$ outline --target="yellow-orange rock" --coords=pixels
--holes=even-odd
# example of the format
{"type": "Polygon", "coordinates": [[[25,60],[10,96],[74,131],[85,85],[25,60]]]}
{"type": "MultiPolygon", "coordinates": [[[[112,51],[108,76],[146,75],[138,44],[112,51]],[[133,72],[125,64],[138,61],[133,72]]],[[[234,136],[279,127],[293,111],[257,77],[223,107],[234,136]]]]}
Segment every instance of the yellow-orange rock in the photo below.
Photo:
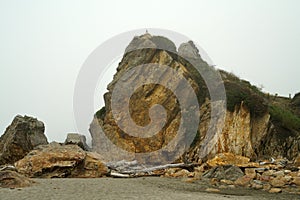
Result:
{"type": "Polygon", "coordinates": [[[249,163],[250,159],[246,157],[235,155],[231,153],[219,153],[221,154],[217,154],[213,159],[207,161],[207,164],[212,167],[226,165],[244,166],[247,166],[249,163]]]}
{"type": "Polygon", "coordinates": [[[71,177],[86,178],[92,178],[101,177],[107,174],[108,173],[108,169],[106,165],[102,162],[102,158],[99,154],[92,152],[87,152],[86,156],[84,160],[83,166],[77,167],[72,173],[71,177]]]}
{"type": "Polygon", "coordinates": [[[270,184],[274,187],[283,187],[286,183],[287,185],[287,181],[282,177],[277,177],[273,179],[270,181],[270,184]]]}
{"type": "Polygon", "coordinates": [[[245,176],[238,178],[234,183],[235,185],[242,186],[248,186],[248,184],[254,179],[246,175],[245,176]]]}
{"type": "Polygon", "coordinates": [[[281,193],[282,191],[282,189],[278,188],[271,188],[269,191],[269,193],[281,193]]]}
{"type": "Polygon", "coordinates": [[[295,160],[294,162],[295,166],[300,167],[300,153],[295,160]]]}
{"type": "Polygon", "coordinates": [[[26,175],[30,177],[68,177],[75,166],[84,161],[86,155],[85,151],[80,148],[79,146],[75,145],[61,145],[57,143],[50,143],[52,144],[40,146],[36,149],[32,151],[26,156],[22,159],[16,162],[15,165],[18,171],[19,172],[26,175]]]}
{"type": "Polygon", "coordinates": [[[213,188],[208,188],[204,191],[212,193],[218,193],[221,191],[219,189],[213,188]]]}
{"type": "Polygon", "coordinates": [[[294,177],[292,183],[297,184],[295,185],[300,186],[300,177],[294,177]]]}
{"type": "Polygon", "coordinates": [[[246,175],[254,179],[255,177],[256,179],[256,172],[254,168],[246,168],[245,171],[245,175],[246,175]]]}
{"type": "Polygon", "coordinates": [[[21,173],[26,175],[30,177],[41,177],[45,178],[62,177],[85,177],[89,178],[96,177],[100,177],[108,173],[108,168],[102,163],[101,158],[97,153],[86,152],[76,145],[61,145],[57,143],[50,143],[52,144],[40,146],[36,149],[32,151],[26,156],[22,159],[15,163],[16,169],[21,173]]]}

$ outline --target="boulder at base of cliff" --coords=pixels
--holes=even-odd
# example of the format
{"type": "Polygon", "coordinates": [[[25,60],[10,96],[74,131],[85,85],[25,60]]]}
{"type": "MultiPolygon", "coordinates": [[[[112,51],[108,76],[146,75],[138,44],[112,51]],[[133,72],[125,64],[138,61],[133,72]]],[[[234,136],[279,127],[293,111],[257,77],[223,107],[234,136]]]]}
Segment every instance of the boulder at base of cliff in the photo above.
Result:
{"type": "Polygon", "coordinates": [[[47,138],[44,134],[45,128],[43,122],[39,121],[36,119],[31,117],[18,115],[14,119],[11,125],[7,128],[5,132],[0,138],[0,165],[7,164],[12,164],[22,158],[30,151],[35,147],[39,145],[48,144],[47,138]]]}
{"type": "Polygon", "coordinates": [[[82,148],[82,149],[86,151],[90,151],[90,149],[88,145],[86,143],[86,137],[83,135],[75,133],[69,133],[67,136],[67,137],[64,143],[65,145],[70,144],[75,144],[82,148]]]}
{"type": "Polygon", "coordinates": [[[240,167],[259,167],[259,164],[250,162],[250,159],[246,157],[232,154],[233,153],[219,153],[221,154],[217,154],[213,159],[207,161],[207,164],[212,167],[219,166],[230,165],[234,165],[240,167]]]}
{"type": "Polygon", "coordinates": [[[56,178],[69,177],[100,177],[107,174],[108,170],[104,164],[95,156],[92,153],[86,152],[77,145],[62,145],[54,142],[48,145],[43,145],[30,152],[27,156],[15,163],[17,171],[30,177],[56,178]]]}
{"type": "Polygon", "coordinates": [[[5,188],[16,188],[27,187],[31,186],[34,182],[34,181],[14,171],[6,170],[2,171],[0,171],[0,187],[5,188]]]}
{"type": "Polygon", "coordinates": [[[215,167],[208,171],[203,174],[203,177],[206,178],[215,178],[219,180],[229,180],[234,181],[243,176],[244,176],[244,174],[240,168],[235,166],[229,165],[225,165],[227,166],[221,166],[215,167]]]}
{"type": "Polygon", "coordinates": [[[87,152],[86,156],[83,163],[79,166],[73,171],[71,177],[84,178],[90,178],[101,177],[107,174],[108,174],[108,169],[106,165],[101,161],[103,160],[102,158],[98,153],[92,152],[87,152]]]}

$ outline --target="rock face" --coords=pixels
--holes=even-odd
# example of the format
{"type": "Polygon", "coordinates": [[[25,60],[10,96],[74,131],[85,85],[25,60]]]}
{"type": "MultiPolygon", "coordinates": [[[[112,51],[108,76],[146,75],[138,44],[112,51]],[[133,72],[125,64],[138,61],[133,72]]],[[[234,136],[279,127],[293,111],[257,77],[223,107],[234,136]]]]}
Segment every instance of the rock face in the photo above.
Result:
{"type": "MultiPolygon", "coordinates": [[[[249,109],[242,103],[236,106],[233,111],[227,111],[225,120],[224,124],[215,124],[216,129],[219,134],[218,139],[215,145],[211,148],[211,152],[209,153],[208,158],[212,158],[216,155],[220,153],[231,153],[237,155],[253,158],[259,157],[261,155],[257,155],[257,148],[260,147],[261,141],[268,133],[268,129],[270,121],[270,115],[266,113],[256,118],[252,118],[249,109]]],[[[205,102],[201,107],[202,117],[199,126],[199,133],[206,133],[210,122],[210,102],[205,102]]],[[[195,146],[191,148],[187,156],[191,160],[198,160],[193,156],[199,154],[202,141],[198,139],[195,146]]],[[[201,135],[202,138],[206,135],[201,135]]]]}
{"type": "Polygon", "coordinates": [[[93,153],[86,152],[76,145],[63,145],[56,143],[52,143],[48,145],[42,145],[32,151],[23,158],[15,163],[16,168],[19,173],[24,174],[30,177],[56,178],[67,177],[100,177],[106,174],[108,169],[106,167],[100,160],[100,157],[93,153]]]}
{"type": "Polygon", "coordinates": [[[47,139],[44,133],[45,128],[43,122],[39,121],[34,118],[26,116],[23,117],[19,115],[14,118],[14,119],[11,125],[6,129],[5,133],[1,136],[0,141],[0,165],[7,164],[12,164],[18,160],[22,158],[30,151],[35,147],[39,145],[48,144],[47,139]]]}
{"type": "Polygon", "coordinates": [[[18,188],[27,187],[31,186],[34,182],[34,181],[14,171],[4,170],[6,171],[0,171],[0,187],[5,188],[18,188]]]}
{"type": "MultiPolygon", "coordinates": [[[[123,59],[118,68],[118,72],[115,77],[108,87],[109,92],[105,94],[105,107],[98,111],[91,125],[90,130],[92,137],[93,150],[103,155],[108,154],[109,159],[121,160],[125,157],[120,157],[121,151],[135,154],[130,159],[138,160],[142,162],[148,162],[147,157],[143,157],[143,154],[151,154],[150,158],[155,157],[162,162],[174,161],[172,159],[181,156],[173,155],[188,147],[184,145],[176,147],[168,145],[176,135],[182,123],[186,123],[182,131],[189,133],[197,132],[198,124],[199,119],[195,117],[197,112],[199,112],[199,108],[190,106],[181,112],[180,107],[186,104],[191,105],[192,100],[189,96],[189,90],[185,87],[182,81],[174,75],[174,71],[181,77],[185,79],[193,92],[196,92],[195,100],[203,102],[207,94],[207,88],[204,87],[204,82],[199,73],[192,73],[193,68],[191,64],[177,55],[173,54],[175,49],[170,41],[164,38],[160,40],[163,44],[158,43],[151,35],[147,34],[134,39],[127,49],[123,59]],[[118,111],[114,113],[112,108],[112,104],[115,109],[122,110],[124,106],[128,105],[130,115],[134,125],[127,121],[126,111],[122,112],[118,111]],[[124,85],[128,82],[128,78],[131,85],[137,87],[133,94],[127,98],[126,95],[127,89],[124,85]],[[101,134],[102,129],[108,140],[119,148],[114,150],[110,149],[111,145],[101,142],[105,139],[101,134]],[[191,113],[189,118],[185,120],[180,118],[187,112],[191,113]],[[161,66],[169,66],[166,68],[152,68],[152,64],[158,64],[161,66]],[[135,46],[139,48],[151,44],[148,48],[131,51],[135,46]],[[143,135],[149,132],[157,132],[157,134],[144,137],[143,135]],[[158,104],[165,108],[165,112],[161,111],[159,107],[154,106],[158,104]],[[158,48],[161,46],[168,46],[168,50],[162,50],[158,48]],[[119,101],[111,101],[113,94],[119,101]],[[190,131],[194,122],[195,126],[195,131],[190,131]],[[155,74],[150,76],[147,70],[150,70],[155,74]],[[176,95],[183,97],[181,100],[176,99],[176,95]],[[115,119],[119,119],[121,126],[117,123],[115,119]],[[147,79],[148,84],[141,84],[147,79]],[[117,90],[120,85],[125,88],[117,90]],[[173,90],[177,90],[177,94],[175,94],[173,90]],[[128,98],[131,101],[127,105],[128,98]],[[131,130],[125,130],[128,126],[131,130]],[[172,149],[176,148],[176,152],[171,150],[172,149]],[[139,66],[147,65],[141,68],[139,66]],[[139,127],[147,127],[142,129],[139,127]]],[[[200,65],[208,71],[212,70],[207,63],[203,61],[199,55],[193,54],[199,50],[196,50],[191,41],[182,48],[185,52],[180,52],[186,54],[193,59],[198,60],[200,65]]],[[[178,136],[177,140],[184,143],[188,133],[182,136],[178,136]]],[[[192,137],[190,143],[194,140],[192,137]]]]}
{"type": "Polygon", "coordinates": [[[67,137],[64,143],[65,145],[70,144],[75,144],[82,148],[83,150],[88,151],[90,150],[90,148],[86,143],[86,137],[83,135],[75,133],[69,133],[67,136],[67,137]]]}
{"type": "MultiPolygon", "coordinates": [[[[228,109],[226,115],[224,126],[221,124],[215,124],[216,130],[220,131],[217,143],[211,150],[207,158],[213,158],[216,154],[226,152],[251,158],[251,160],[256,160],[274,158],[287,158],[290,160],[294,160],[298,154],[300,147],[300,130],[288,129],[272,117],[272,112],[260,112],[259,114],[255,113],[243,102],[242,102],[234,106],[233,110],[228,109]]],[[[202,117],[199,126],[199,133],[206,133],[210,119],[210,111],[209,102],[205,102],[201,107],[202,117]]],[[[188,154],[189,159],[196,160],[193,156],[199,154],[199,147],[201,147],[201,140],[198,140],[195,146],[191,148],[188,154]]],[[[228,94],[231,90],[225,82],[226,91],[228,94]]],[[[260,110],[265,110],[262,108],[254,108],[255,111],[260,110]]],[[[233,101],[229,98],[228,96],[228,101],[233,101]]]]}
{"type": "MultiPolygon", "coordinates": [[[[181,122],[181,116],[184,112],[179,101],[178,96],[164,85],[180,88],[182,83],[175,81],[174,75],[166,70],[153,75],[145,75],[142,70],[147,70],[148,64],[157,64],[171,68],[184,77],[195,92],[200,108],[194,108],[195,112],[199,111],[200,117],[196,120],[193,115],[189,119],[191,124],[198,120],[197,133],[190,147],[183,146],[184,152],[177,161],[190,162],[198,162],[209,159],[220,153],[229,153],[248,157],[252,160],[274,157],[286,157],[290,160],[294,160],[300,150],[300,127],[298,123],[300,119],[297,113],[290,112],[291,99],[277,98],[263,93],[246,81],[242,80],[231,74],[220,70],[223,81],[213,83],[213,91],[218,91],[221,85],[225,85],[227,100],[227,111],[224,124],[214,123],[213,130],[218,134],[217,141],[211,147],[205,158],[201,156],[205,138],[210,126],[210,120],[216,118],[218,114],[213,116],[211,106],[217,104],[222,104],[222,99],[212,101],[208,88],[204,80],[195,69],[201,69],[209,79],[211,74],[215,70],[202,60],[198,50],[191,41],[180,45],[177,53],[172,42],[165,38],[155,39],[148,33],[134,39],[128,46],[121,62],[120,62],[113,80],[108,86],[108,92],[104,95],[105,106],[96,113],[90,128],[93,150],[111,159],[141,160],[139,154],[155,152],[167,146],[175,137],[181,122]],[[135,89],[132,95],[123,99],[119,98],[118,104],[114,104],[113,97],[119,97],[127,92],[125,86],[118,94],[114,94],[114,90],[118,88],[118,84],[125,85],[127,81],[134,85],[138,85],[145,80],[153,81],[155,76],[159,76],[160,84],[145,84],[135,89]],[[149,130],[135,128],[128,131],[126,127],[133,127],[129,122],[117,123],[129,117],[137,126],[146,127],[157,119],[162,122],[163,126],[158,123],[155,128],[160,127],[157,134],[146,137],[142,135],[149,130]],[[129,112],[120,109],[115,113],[113,107],[121,108],[128,101],[129,112]],[[156,104],[162,105],[167,111],[151,109],[156,104]],[[121,152],[134,155],[120,157],[121,152]],[[135,73],[130,71],[137,68],[141,71],[135,73]],[[167,46],[166,51],[157,47],[167,46]],[[167,116],[166,121],[160,120],[167,116]],[[284,107],[283,112],[277,112],[284,107]],[[106,138],[110,142],[103,142],[106,138]],[[144,66],[141,70],[139,66],[144,66]],[[117,149],[111,147],[115,145],[117,149]]],[[[172,156],[167,151],[156,156],[158,159],[167,161],[172,156]]],[[[293,100],[292,106],[297,106],[299,94],[293,100]]],[[[181,95],[186,96],[185,88],[181,88],[181,95]]],[[[186,130],[186,136],[192,131],[186,130]]],[[[189,101],[188,96],[184,101],[189,101]]],[[[181,147],[177,147],[179,153],[181,147]]],[[[151,154],[152,158],[156,155],[151,154]]]]}

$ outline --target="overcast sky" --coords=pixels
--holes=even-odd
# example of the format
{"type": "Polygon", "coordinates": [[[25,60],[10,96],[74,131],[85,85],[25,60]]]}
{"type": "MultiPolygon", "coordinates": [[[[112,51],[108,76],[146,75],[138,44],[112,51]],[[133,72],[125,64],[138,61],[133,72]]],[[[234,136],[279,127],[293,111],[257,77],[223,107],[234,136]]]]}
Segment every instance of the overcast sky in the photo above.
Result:
{"type": "Polygon", "coordinates": [[[287,96],[291,93],[293,95],[300,90],[300,11],[300,0],[211,0],[207,1],[193,0],[178,1],[174,0],[165,1],[159,0],[143,1],[139,0],[133,1],[110,1],[42,0],[0,0],[0,89],[1,93],[0,108],[0,135],[5,129],[16,114],[35,116],[46,124],[46,134],[49,140],[64,141],[67,132],[76,132],[73,113],[73,94],[75,81],[82,64],[91,52],[103,42],[113,36],[126,31],[147,27],[169,29],[185,35],[200,45],[207,53],[215,64],[220,68],[234,73],[240,77],[248,80],[257,85],[263,85],[265,91],[287,96]]]}

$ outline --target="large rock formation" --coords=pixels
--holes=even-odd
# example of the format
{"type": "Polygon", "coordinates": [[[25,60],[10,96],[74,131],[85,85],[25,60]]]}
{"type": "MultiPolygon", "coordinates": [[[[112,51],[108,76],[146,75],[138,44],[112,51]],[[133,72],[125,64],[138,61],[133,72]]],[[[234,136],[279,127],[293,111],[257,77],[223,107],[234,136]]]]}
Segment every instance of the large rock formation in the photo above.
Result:
{"type": "MultiPolygon", "coordinates": [[[[177,134],[185,109],[182,109],[182,103],[173,90],[167,89],[166,85],[172,88],[179,88],[181,96],[186,96],[185,101],[189,101],[188,93],[181,82],[176,82],[175,75],[162,67],[158,74],[154,69],[152,76],[143,72],[152,69],[150,64],[154,65],[167,66],[186,79],[197,96],[199,108],[194,108],[195,112],[200,111],[200,119],[195,119],[196,114],[189,117],[190,125],[198,121],[197,130],[190,147],[177,147],[178,152],[183,148],[185,153],[181,154],[181,160],[185,162],[197,162],[204,159],[212,158],[219,153],[226,152],[249,157],[253,160],[274,157],[286,157],[293,160],[300,150],[300,119],[298,113],[293,113],[291,105],[297,107],[297,97],[294,98],[292,104],[288,98],[278,98],[262,93],[259,89],[248,82],[240,79],[232,74],[220,70],[223,81],[215,81],[208,89],[207,82],[203,75],[209,80],[216,71],[202,60],[198,50],[191,41],[180,45],[177,53],[172,43],[168,39],[154,40],[150,33],[135,38],[128,46],[121,62],[120,62],[113,80],[108,86],[108,92],[104,95],[105,107],[98,111],[90,127],[93,149],[107,158],[112,159],[133,159],[145,161],[145,157],[138,157],[143,153],[152,153],[164,148],[177,134]],[[204,139],[210,129],[210,121],[221,113],[212,113],[212,105],[222,105],[222,99],[212,99],[210,91],[217,91],[224,83],[227,99],[227,111],[224,124],[220,123],[214,123],[212,129],[218,136],[215,143],[208,143],[211,147],[203,158],[203,146],[207,146],[204,139]],[[151,131],[150,125],[156,120],[162,122],[154,125],[154,130],[158,127],[162,128],[154,135],[142,135],[151,131]],[[131,96],[126,97],[127,81],[133,86],[137,86],[131,96]],[[126,130],[126,126],[132,128],[132,122],[126,122],[128,117],[137,125],[148,129],[131,128],[126,130]],[[166,112],[151,107],[157,104],[162,105],[166,110],[166,112]],[[128,101],[129,112],[121,108],[126,106],[128,101]],[[159,79],[159,83],[155,82],[155,77],[159,79]],[[147,84],[140,85],[147,79],[147,84]],[[134,155],[126,157],[130,152],[134,155]],[[152,80],[155,84],[148,84],[152,80]],[[116,95],[113,90],[119,91],[116,95]],[[114,101],[115,96],[119,101],[114,101]],[[117,112],[112,110],[117,107],[117,112]],[[165,50],[160,48],[167,46],[165,50]],[[198,70],[202,72],[200,76],[198,70]],[[163,118],[167,117],[166,122],[163,118]],[[118,148],[111,147],[116,145],[118,148]],[[120,85],[124,85],[123,89],[120,85]]],[[[166,161],[173,156],[167,151],[157,155],[158,159],[166,161]]],[[[191,134],[191,129],[185,129],[185,135],[191,134]]]]}
{"type": "Polygon", "coordinates": [[[45,128],[43,122],[39,121],[34,118],[26,116],[23,117],[19,115],[14,118],[11,125],[7,128],[5,132],[0,138],[0,165],[7,164],[12,164],[18,160],[22,158],[30,151],[35,147],[39,145],[48,144],[47,139],[44,133],[45,128]]]}
{"type": "Polygon", "coordinates": [[[107,167],[101,162],[101,157],[95,153],[86,152],[77,145],[63,145],[54,142],[48,145],[42,145],[38,147],[22,159],[15,163],[16,168],[19,173],[24,174],[30,177],[56,178],[69,177],[85,177],[89,178],[96,177],[100,177],[106,174],[108,171],[107,167]]]}
{"type": "MultiPolygon", "coordinates": [[[[192,65],[174,53],[174,46],[172,49],[172,42],[165,38],[161,38],[161,40],[155,40],[148,34],[133,40],[127,49],[123,59],[118,68],[118,72],[113,80],[108,87],[109,92],[105,94],[105,98],[106,106],[97,113],[97,117],[93,122],[90,129],[93,139],[93,148],[99,153],[104,154],[107,152],[109,159],[123,159],[120,155],[122,150],[129,154],[134,153],[132,159],[136,159],[144,162],[152,158],[143,157],[142,153],[150,153],[155,152],[151,156],[159,158],[162,162],[172,160],[177,152],[172,151],[173,146],[160,152],[157,152],[167,146],[176,135],[181,124],[184,123],[184,130],[187,134],[194,123],[200,119],[195,118],[198,108],[189,106],[184,109],[183,105],[191,105],[193,100],[190,96],[188,88],[184,86],[184,82],[175,76],[174,71],[181,77],[185,78],[190,87],[198,94],[195,98],[195,101],[204,101],[207,91],[203,84],[198,84],[203,81],[198,73],[190,73],[189,69],[192,69],[192,65]],[[113,143],[120,149],[111,150],[109,145],[102,143],[101,132],[103,128],[105,136],[113,143]],[[136,87],[132,95],[128,97],[129,87],[136,87]],[[156,49],[163,46],[167,46],[171,51],[156,49]],[[185,112],[191,115],[189,119],[182,119],[185,112]],[[167,112],[161,111],[161,107],[154,107],[158,104],[163,106],[167,112]],[[124,107],[130,107],[127,116],[124,107]],[[143,49],[130,51],[134,47],[139,48],[143,47],[143,49]],[[169,67],[156,68],[156,64],[169,67]],[[133,124],[128,118],[129,114],[133,118],[133,124]],[[111,101],[113,94],[117,100],[111,101]],[[113,113],[113,107],[119,111],[113,113]],[[182,97],[180,102],[176,97],[182,97]],[[186,111],[180,111],[180,106],[186,111]],[[154,135],[151,135],[152,132],[158,132],[154,135]],[[138,68],[144,64],[149,65],[138,68]],[[120,119],[118,124],[115,119],[120,119]],[[143,84],[146,79],[148,83],[143,84]],[[164,43],[154,43],[158,41],[164,43]],[[132,130],[126,130],[127,127],[132,130]],[[177,93],[173,91],[177,89],[177,93]],[[143,129],[139,127],[147,127],[143,129]]],[[[202,66],[210,70],[208,65],[198,56],[202,66]]],[[[184,143],[188,135],[186,134],[177,140],[184,143]]],[[[176,147],[178,152],[183,148],[187,147],[183,145],[176,147]]],[[[188,48],[193,48],[190,44],[188,48]]],[[[195,129],[197,131],[197,122],[195,129]]]]}

